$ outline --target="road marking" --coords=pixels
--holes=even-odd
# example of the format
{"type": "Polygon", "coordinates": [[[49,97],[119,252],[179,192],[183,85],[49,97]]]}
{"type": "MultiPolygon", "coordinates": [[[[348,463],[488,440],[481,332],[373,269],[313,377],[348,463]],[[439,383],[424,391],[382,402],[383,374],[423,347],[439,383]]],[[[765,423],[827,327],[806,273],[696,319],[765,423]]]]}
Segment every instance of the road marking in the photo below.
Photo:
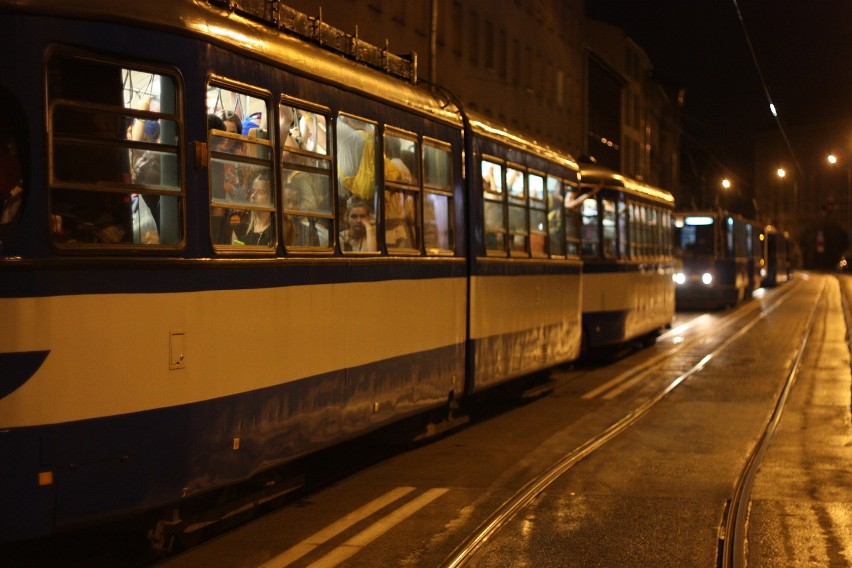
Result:
{"type": "Polygon", "coordinates": [[[282,553],[262,564],[259,568],[282,568],[289,565],[339,534],[383,508],[413,491],[415,487],[398,487],[362,506],[282,553]]]}
{"type": "Polygon", "coordinates": [[[637,374],[632,378],[625,381],[602,396],[603,400],[611,400],[641,380],[647,377],[651,373],[652,369],[646,369],[637,374]]]}
{"type": "Polygon", "coordinates": [[[436,488],[426,492],[402,507],[389,514],[309,566],[309,568],[334,568],[361,550],[367,545],[439,497],[448,492],[448,488],[436,488]]]}

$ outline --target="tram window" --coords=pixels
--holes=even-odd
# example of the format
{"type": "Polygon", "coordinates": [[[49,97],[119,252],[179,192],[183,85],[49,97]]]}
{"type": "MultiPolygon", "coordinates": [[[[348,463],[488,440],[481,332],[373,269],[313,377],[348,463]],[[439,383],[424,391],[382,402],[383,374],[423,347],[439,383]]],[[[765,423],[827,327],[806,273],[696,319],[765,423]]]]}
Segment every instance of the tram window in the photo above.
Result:
{"type": "Polygon", "coordinates": [[[306,110],[287,104],[282,104],[279,108],[279,126],[284,148],[294,148],[322,155],[327,155],[328,150],[327,120],[324,115],[306,110]]]}
{"type": "Polygon", "coordinates": [[[525,183],[526,179],[523,171],[510,167],[506,167],[506,184],[508,191],[509,200],[518,203],[524,203],[526,198],[526,187],[525,183]]]}
{"type": "Polygon", "coordinates": [[[505,217],[505,194],[503,190],[505,185],[505,171],[503,165],[493,160],[482,159],[480,165],[484,202],[483,206],[484,224],[484,241],[487,254],[491,256],[506,256],[508,243],[507,234],[507,221],[505,217]]]}
{"type": "Polygon", "coordinates": [[[601,202],[603,206],[603,215],[601,220],[603,236],[603,253],[606,258],[615,258],[617,253],[616,213],[615,202],[609,199],[602,199],[601,202]]]}
{"type": "Polygon", "coordinates": [[[388,249],[414,251],[420,248],[418,224],[419,192],[419,144],[414,140],[386,133],[384,137],[384,177],[385,181],[384,198],[385,245],[388,249]]]}
{"type": "Polygon", "coordinates": [[[19,216],[24,194],[23,177],[20,158],[18,153],[17,142],[9,117],[6,113],[6,109],[0,108],[0,174],[0,225],[0,239],[6,234],[19,216]]]}
{"type": "Polygon", "coordinates": [[[588,198],[583,201],[581,206],[582,224],[582,256],[585,258],[598,258],[600,249],[598,208],[598,204],[596,198],[588,198]]]}
{"type": "Polygon", "coordinates": [[[283,141],[281,161],[282,165],[282,232],[284,244],[289,252],[298,251],[332,252],[334,240],[331,236],[333,229],[331,150],[328,146],[327,117],[321,113],[303,109],[284,101],[279,106],[279,133],[283,141]]]}
{"type": "Polygon", "coordinates": [[[211,240],[216,247],[259,247],[266,251],[274,250],[277,238],[275,229],[276,193],[273,171],[273,153],[268,126],[269,106],[265,93],[233,88],[228,81],[218,79],[208,83],[207,94],[210,205],[210,220],[211,240]]]}
{"type": "Polygon", "coordinates": [[[493,197],[502,195],[503,191],[503,182],[502,165],[500,164],[482,159],[480,168],[482,180],[482,189],[485,194],[493,197]]]}
{"type": "Polygon", "coordinates": [[[529,211],[529,251],[532,256],[541,258],[547,256],[547,237],[548,233],[547,222],[546,205],[544,199],[544,177],[531,173],[528,175],[529,211]]]}
{"type": "Polygon", "coordinates": [[[340,227],[339,240],[340,249],[345,252],[377,252],[375,213],[377,195],[376,186],[376,142],[377,130],[374,124],[346,115],[339,115],[336,121],[336,148],[338,168],[338,195],[340,227]]]}
{"type": "Polygon", "coordinates": [[[629,222],[630,248],[630,258],[637,259],[641,256],[641,228],[640,209],[638,204],[630,202],[629,207],[629,213],[630,217],[629,222]]]}
{"type": "Polygon", "coordinates": [[[501,202],[485,200],[484,205],[485,243],[487,251],[492,252],[499,252],[505,255],[506,233],[504,223],[504,208],[501,202]]]}
{"type": "Polygon", "coordinates": [[[724,226],[725,249],[725,258],[733,258],[735,253],[734,246],[734,227],[733,229],[734,222],[732,218],[728,217],[724,226]]]}
{"type": "Polygon", "coordinates": [[[628,234],[627,205],[622,198],[616,202],[618,217],[618,258],[627,258],[630,256],[630,252],[628,240],[628,234]]]}
{"type": "Polygon", "coordinates": [[[567,190],[564,201],[566,244],[566,254],[573,255],[581,255],[581,250],[582,234],[581,229],[583,225],[582,214],[583,200],[580,200],[580,191],[578,187],[570,185],[566,185],[567,190]]]}
{"type": "Polygon", "coordinates": [[[424,222],[423,233],[424,243],[427,254],[450,254],[454,245],[454,218],[451,152],[449,146],[425,140],[423,146],[424,180],[424,222]]]}
{"type": "Polygon", "coordinates": [[[319,247],[330,250],[334,242],[328,237],[332,228],[331,181],[330,171],[326,169],[318,173],[285,168],[282,186],[283,216],[282,226],[284,243],[287,247],[319,247]]]}
{"type": "Polygon", "coordinates": [[[670,211],[665,211],[665,224],[663,233],[664,235],[664,254],[667,256],[673,256],[673,217],[670,211]]]}
{"type": "Polygon", "coordinates": [[[520,206],[510,205],[508,210],[508,214],[510,241],[510,249],[513,256],[528,256],[529,250],[529,230],[526,209],[520,206]]]}
{"type": "Polygon", "coordinates": [[[548,233],[547,230],[547,215],[545,210],[541,209],[531,209],[530,214],[530,251],[533,256],[538,257],[546,257],[548,253],[547,248],[548,233]]]}
{"type": "Polygon", "coordinates": [[[657,216],[658,212],[654,207],[648,207],[647,213],[649,233],[648,232],[647,251],[648,256],[655,256],[659,254],[658,245],[658,232],[659,228],[657,216]]]}
{"type": "Polygon", "coordinates": [[[714,224],[711,219],[708,224],[706,217],[686,217],[683,225],[679,230],[677,246],[682,250],[685,257],[710,257],[714,256],[714,224]]]}
{"type": "Polygon", "coordinates": [[[565,241],[563,236],[564,222],[564,214],[563,205],[564,201],[562,183],[558,178],[547,176],[547,209],[548,231],[548,252],[551,256],[558,257],[565,255],[565,241]]]}
{"type": "Polygon", "coordinates": [[[176,246],[182,242],[181,211],[183,207],[182,169],[177,79],[171,72],[157,72],[115,61],[101,60],[59,50],[51,54],[48,64],[49,131],[50,157],[49,169],[52,241],[60,247],[94,244],[111,246],[158,245],[176,246]]]}
{"type": "Polygon", "coordinates": [[[531,173],[528,178],[529,194],[530,200],[536,202],[544,202],[544,177],[537,175],[531,173]]]}

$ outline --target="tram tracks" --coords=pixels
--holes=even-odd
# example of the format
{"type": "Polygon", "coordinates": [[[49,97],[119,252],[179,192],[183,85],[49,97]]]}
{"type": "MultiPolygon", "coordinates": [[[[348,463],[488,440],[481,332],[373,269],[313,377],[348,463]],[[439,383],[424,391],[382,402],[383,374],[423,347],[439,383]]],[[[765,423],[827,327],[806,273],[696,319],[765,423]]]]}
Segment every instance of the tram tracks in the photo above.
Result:
{"type": "MultiPolygon", "coordinates": [[[[747,565],[746,540],[751,491],[762,459],[776,432],[785,406],[793,385],[798,377],[806,347],[815,323],[817,311],[825,296],[826,285],[824,282],[808,317],[807,323],[797,346],[795,356],[777,397],[771,414],[763,428],[758,440],[749,455],[735,483],[731,498],[726,502],[718,532],[718,544],[717,565],[721,568],[739,568],[747,565]]],[[[849,316],[844,295],[841,294],[844,315],[848,336],[849,324],[849,316]]]]}
{"type": "MultiPolygon", "coordinates": [[[[679,374],[660,391],[645,400],[607,428],[558,460],[542,473],[529,481],[504,502],[463,541],[458,545],[442,564],[443,568],[455,568],[467,565],[503,527],[553,483],[573,467],[630,428],[678,387],[705,367],[789,298],[797,286],[796,281],[761,306],[758,302],[751,303],[730,314],[721,324],[727,328],[748,317],[753,318],[731,334],[717,346],[704,355],[686,371],[679,374]]],[[[710,332],[703,332],[678,343],[587,393],[581,398],[592,398],[601,394],[603,398],[612,398],[647,376],[663,368],[665,362],[673,356],[698,345],[709,337],[710,332]]],[[[809,319],[793,368],[797,368],[809,333],[813,325],[815,308],[809,319]]],[[[733,526],[724,530],[726,535],[738,534],[741,526],[733,526]]],[[[739,500],[747,496],[747,491],[741,491],[739,500]]],[[[729,502],[735,503],[739,498],[735,495],[729,502]]],[[[776,413],[780,419],[780,410],[776,404],[776,413]]],[[[785,386],[784,391],[789,393],[789,386],[785,386]]],[[[687,330],[671,330],[676,333],[687,330]]],[[[718,333],[717,327],[712,333],[718,333]]]]}

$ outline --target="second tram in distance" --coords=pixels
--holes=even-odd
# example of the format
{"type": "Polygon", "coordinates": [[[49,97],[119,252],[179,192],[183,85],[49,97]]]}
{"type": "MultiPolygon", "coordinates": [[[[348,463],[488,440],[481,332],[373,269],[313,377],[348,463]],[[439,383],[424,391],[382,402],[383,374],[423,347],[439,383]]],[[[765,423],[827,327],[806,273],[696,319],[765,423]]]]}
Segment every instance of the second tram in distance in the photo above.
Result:
{"type": "Polygon", "coordinates": [[[787,280],[790,274],[788,240],[785,234],[742,217],[723,211],[702,210],[698,211],[680,211],[675,214],[675,231],[676,251],[682,262],[682,270],[675,274],[677,306],[680,310],[718,309],[734,305],[749,298],[754,291],[762,286],[773,286],[787,280]]]}

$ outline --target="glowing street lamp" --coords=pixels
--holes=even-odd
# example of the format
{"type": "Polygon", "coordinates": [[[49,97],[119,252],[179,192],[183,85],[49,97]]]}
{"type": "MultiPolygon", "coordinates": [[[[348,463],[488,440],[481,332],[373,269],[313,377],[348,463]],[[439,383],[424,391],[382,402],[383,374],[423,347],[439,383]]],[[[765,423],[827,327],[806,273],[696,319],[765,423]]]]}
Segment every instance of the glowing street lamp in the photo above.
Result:
{"type": "Polygon", "coordinates": [[[731,185],[731,181],[727,178],[724,178],[721,183],[722,187],[725,189],[730,189],[732,184],[731,185]]]}
{"type": "MultiPolygon", "coordinates": [[[[845,161],[847,166],[846,168],[847,188],[847,201],[846,205],[847,211],[847,231],[852,231],[852,164],[846,157],[845,161]]],[[[838,164],[839,160],[838,156],[832,152],[827,155],[827,160],[830,165],[834,166],[838,164]]]]}
{"type": "MultiPolygon", "coordinates": [[[[786,207],[786,199],[780,200],[779,203],[783,204],[778,211],[783,214],[785,218],[789,219],[790,226],[797,230],[798,218],[798,183],[795,175],[793,175],[791,180],[792,186],[792,208],[788,211],[786,207]]],[[[776,174],[779,180],[784,180],[787,176],[787,170],[783,167],[777,167],[776,174]]]]}

